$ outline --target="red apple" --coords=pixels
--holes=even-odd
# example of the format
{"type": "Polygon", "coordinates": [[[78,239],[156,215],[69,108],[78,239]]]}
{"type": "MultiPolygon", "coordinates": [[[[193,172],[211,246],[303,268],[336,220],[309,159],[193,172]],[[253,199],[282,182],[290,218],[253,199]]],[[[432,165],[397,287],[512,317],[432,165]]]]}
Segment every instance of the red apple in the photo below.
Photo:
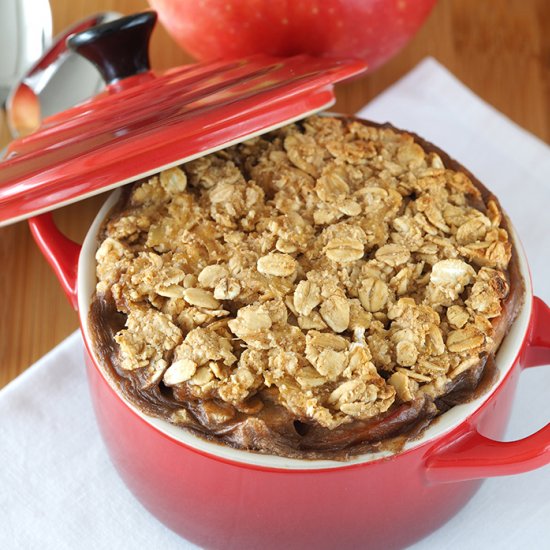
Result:
{"type": "Polygon", "coordinates": [[[367,61],[371,69],[383,63],[403,47],[416,31],[430,12],[436,0],[149,0],[152,7],[157,10],[161,21],[180,46],[199,60],[241,57],[255,53],[264,53],[283,56],[301,53],[361,58],[367,61]]]}

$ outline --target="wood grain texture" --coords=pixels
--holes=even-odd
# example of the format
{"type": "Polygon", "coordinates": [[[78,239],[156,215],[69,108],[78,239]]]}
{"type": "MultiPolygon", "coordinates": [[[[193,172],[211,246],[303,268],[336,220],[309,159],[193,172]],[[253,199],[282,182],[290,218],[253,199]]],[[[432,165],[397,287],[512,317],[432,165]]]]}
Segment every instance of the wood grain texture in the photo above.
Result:
{"type": "MultiPolygon", "coordinates": [[[[440,0],[423,29],[403,51],[385,66],[364,78],[338,87],[336,111],[353,113],[411,69],[427,55],[435,57],[476,93],[516,122],[545,141],[550,143],[550,34],[546,31],[550,23],[550,2],[542,0],[440,0]]],[[[0,229],[0,287],[2,291],[0,302],[0,388],[6,384],[75,329],[78,325],[77,315],[71,309],[56,280],[31,239],[26,222],[0,229]]],[[[82,3],[71,0],[50,0],[54,18],[54,29],[56,34],[73,22],[93,12],[108,10],[130,13],[148,8],[145,0],[88,0],[82,3]]],[[[73,239],[81,240],[105,196],[98,196],[59,210],[56,215],[60,228],[73,239]]],[[[153,67],[162,69],[188,62],[190,58],[177,47],[162,28],[157,27],[152,41],[151,54],[153,67]]],[[[2,120],[0,143],[5,144],[9,135],[2,120]]]]}

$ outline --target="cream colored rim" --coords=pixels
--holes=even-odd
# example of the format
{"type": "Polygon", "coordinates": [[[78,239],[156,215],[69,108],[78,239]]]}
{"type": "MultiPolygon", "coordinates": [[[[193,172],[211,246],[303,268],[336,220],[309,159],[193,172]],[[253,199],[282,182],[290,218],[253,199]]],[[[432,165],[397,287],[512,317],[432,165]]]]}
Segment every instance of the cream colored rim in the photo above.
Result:
{"type": "MultiPolygon", "coordinates": [[[[79,259],[78,274],[78,305],[83,332],[94,360],[106,380],[130,409],[159,431],[171,438],[197,450],[223,459],[254,466],[290,470],[310,470],[345,467],[387,458],[395,453],[389,452],[367,453],[344,462],[329,460],[311,460],[291,459],[239,450],[206,441],[166,421],[144,414],[119,393],[114,382],[101,366],[101,362],[91,344],[88,314],[96,283],[95,266],[95,253],[97,249],[97,237],[102,221],[108,214],[120,195],[120,190],[115,190],[100,210],[85,239],[79,259]]],[[[454,429],[486,402],[498,388],[508,372],[513,366],[527,330],[531,314],[532,300],[532,286],[525,253],[514,229],[510,227],[511,235],[517,249],[520,271],[524,279],[526,289],[524,306],[500,348],[496,358],[496,365],[499,372],[499,381],[486,393],[471,402],[454,407],[439,417],[438,421],[429,426],[418,440],[409,441],[401,452],[412,449],[440,437],[454,429]]]]}

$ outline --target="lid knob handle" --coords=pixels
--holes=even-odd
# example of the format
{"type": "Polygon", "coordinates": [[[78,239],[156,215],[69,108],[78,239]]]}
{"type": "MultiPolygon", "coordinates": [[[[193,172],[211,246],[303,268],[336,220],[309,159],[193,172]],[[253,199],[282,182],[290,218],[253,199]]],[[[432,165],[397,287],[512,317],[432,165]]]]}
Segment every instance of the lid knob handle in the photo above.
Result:
{"type": "Polygon", "coordinates": [[[156,12],[148,11],[124,17],[102,24],[72,35],[67,40],[67,47],[86,58],[97,68],[107,85],[112,84],[125,78],[149,71],[150,67],[148,50],[150,37],[157,19],[156,12]]]}

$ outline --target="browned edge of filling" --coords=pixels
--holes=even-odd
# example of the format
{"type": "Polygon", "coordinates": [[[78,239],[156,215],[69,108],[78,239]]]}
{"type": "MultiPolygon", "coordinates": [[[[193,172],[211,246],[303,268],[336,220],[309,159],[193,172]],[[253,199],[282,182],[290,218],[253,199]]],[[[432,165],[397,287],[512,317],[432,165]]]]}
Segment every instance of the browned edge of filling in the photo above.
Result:
{"type": "MultiPolygon", "coordinates": [[[[499,375],[493,356],[486,356],[479,364],[462,373],[449,383],[446,394],[432,401],[427,399],[393,406],[385,413],[365,421],[358,420],[330,431],[314,424],[305,425],[298,421],[282,406],[273,401],[258,415],[262,422],[255,425],[256,431],[249,428],[239,430],[239,423],[244,423],[241,412],[227,429],[213,434],[200,423],[201,411],[191,410],[194,421],[180,426],[198,436],[212,442],[249,450],[292,458],[345,460],[363,453],[381,451],[399,452],[407,441],[420,438],[426,428],[442,414],[457,404],[466,403],[484,394],[497,382],[499,375]]],[[[160,385],[144,391],[132,377],[125,377],[118,363],[118,347],[113,336],[124,327],[126,315],[118,312],[113,302],[99,297],[94,293],[88,319],[91,331],[93,348],[97,353],[105,374],[124,397],[144,413],[168,420],[172,413],[182,408],[182,402],[176,400],[160,385]]],[[[491,321],[494,329],[494,348],[495,354],[523,305],[525,288],[519,265],[516,247],[512,239],[512,256],[507,271],[511,291],[503,302],[501,315],[491,321]]],[[[488,201],[494,200],[502,212],[500,202],[472,173],[439,148],[412,132],[399,129],[388,123],[381,124],[354,117],[331,115],[346,122],[356,121],[372,127],[389,129],[395,132],[408,134],[428,153],[438,153],[447,169],[465,173],[480,191],[484,204],[469,202],[472,206],[483,212],[488,201]]],[[[123,189],[120,199],[105,218],[98,234],[98,243],[104,236],[106,223],[115,212],[122,210],[128,200],[132,185],[128,185],[123,189]]],[[[511,235],[509,219],[504,214],[501,226],[511,235]]]]}

